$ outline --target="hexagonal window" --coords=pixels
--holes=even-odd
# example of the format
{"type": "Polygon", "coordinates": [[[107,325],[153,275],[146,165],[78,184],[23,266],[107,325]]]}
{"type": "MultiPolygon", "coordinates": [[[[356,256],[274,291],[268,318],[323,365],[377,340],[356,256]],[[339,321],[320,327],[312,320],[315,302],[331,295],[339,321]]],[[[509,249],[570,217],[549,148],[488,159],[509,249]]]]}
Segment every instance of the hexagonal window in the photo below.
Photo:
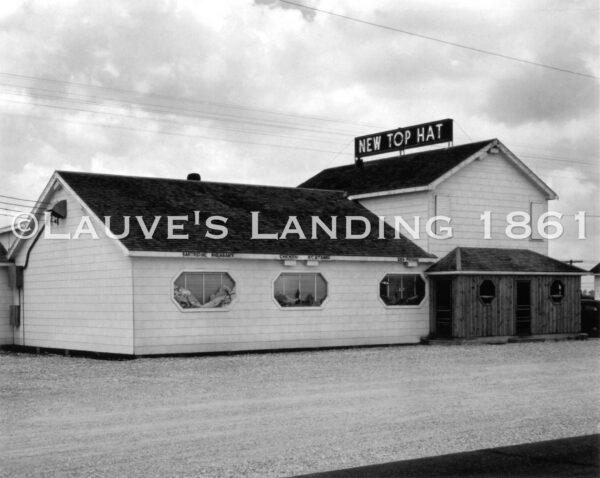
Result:
{"type": "Polygon", "coordinates": [[[174,280],[173,291],[173,298],[178,305],[183,309],[199,309],[226,308],[231,303],[235,296],[235,282],[227,272],[183,272],[174,280]]]}
{"type": "Polygon", "coordinates": [[[322,305],[327,296],[327,282],[320,273],[281,273],[274,282],[274,298],[281,307],[318,307],[322,305]]]}
{"type": "Polygon", "coordinates": [[[380,296],[384,303],[389,306],[402,306],[419,305],[423,300],[425,296],[425,282],[421,276],[417,274],[387,274],[380,283],[380,296]]]}
{"type": "Polygon", "coordinates": [[[563,283],[559,280],[556,280],[551,283],[550,290],[550,296],[553,302],[560,303],[563,299],[565,294],[564,287],[563,283]]]}
{"type": "Polygon", "coordinates": [[[495,285],[493,281],[489,280],[485,280],[481,282],[479,289],[479,297],[481,301],[485,304],[491,304],[496,295],[495,285]]]}

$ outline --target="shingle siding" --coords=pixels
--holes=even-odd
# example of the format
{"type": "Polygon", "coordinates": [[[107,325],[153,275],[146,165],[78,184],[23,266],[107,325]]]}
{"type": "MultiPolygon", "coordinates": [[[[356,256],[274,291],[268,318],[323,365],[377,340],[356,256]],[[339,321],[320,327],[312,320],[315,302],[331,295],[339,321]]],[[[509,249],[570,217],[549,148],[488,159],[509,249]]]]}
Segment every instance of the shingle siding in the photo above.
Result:
{"type": "MultiPolygon", "coordinates": [[[[352,256],[429,257],[427,253],[405,238],[390,240],[378,240],[378,223],[375,215],[357,203],[346,198],[343,192],[305,190],[296,188],[286,188],[233,184],[67,172],[58,173],[92,210],[99,217],[112,216],[111,228],[116,235],[123,231],[123,216],[131,216],[130,234],[120,242],[130,251],[179,252],[183,251],[273,254],[320,254],[352,256]],[[260,213],[257,220],[259,233],[282,233],[290,216],[295,216],[308,239],[300,239],[297,234],[291,234],[283,240],[252,239],[252,211],[260,213]],[[363,217],[370,222],[371,232],[367,238],[360,240],[346,239],[346,219],[349,215],[363,217]],[[311,216],[319,216],[328,225],[333,217],[337,218],[337,239],[332,239],[320,231],[317,239],[311,239],[311,216]],[[212,239],[206,236],[205,220],[211,216],[221,216],[227,219],[228,235],[222,239],[212,239]],[[184,229],[176,234],[189,234],[189,239],[168,239],[167,234],[167,216],[188,216],[184,229]],[[156,215],[161,218],[152,239],[146,239],[134,216],[142,216],[149,228],[156,215]],[[200,225],[195,225],[195,211],[200,211],[200,225]]],[[[386,238],[394,238],[393,228],[386,228],[386,238]]]]}
{"type": "Polygon", "coordinates": [[[455,272],[468,272],[472,271],[483,272],[491,272],[534,273],[573,274],[586,274],[584,270],[533,251],[525,249],[474,248],[465,248],[461,247],[455,249],[429,268],[426,273],[455,272]]]}
{"type": "Polygon", "coordinates": [[[326,169],[304,182],[298,187],[305,188],[313,188],[345,191],[352,195],[426,186],[474,154],[491,144],[493,139],[475,143],[408,154],[398,157],[364,161],[360,168],[353,164],[326,169]]]}

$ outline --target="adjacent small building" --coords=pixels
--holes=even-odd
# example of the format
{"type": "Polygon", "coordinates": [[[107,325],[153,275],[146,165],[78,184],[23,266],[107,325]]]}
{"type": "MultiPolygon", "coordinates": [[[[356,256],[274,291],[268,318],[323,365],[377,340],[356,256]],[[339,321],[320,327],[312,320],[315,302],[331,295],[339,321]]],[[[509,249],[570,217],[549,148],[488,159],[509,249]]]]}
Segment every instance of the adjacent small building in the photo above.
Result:
{"type": "Polygon", "coordinates": [[[596,298],[600,298],[600,263],[597,263],[590,271],[590,273],[593,274],[594,278],[594,288],[595,296],[596,298]]]}
{"type": "Polygon", "coordinates": [[[432,337],[440,338],[461,338],[503,336],[521,336],[555,334],[573,334],[581,331],[581,309],[580,280],[583,270],[529,250],[522,249],[468,248],[459,247],[455,249],[427,270],[430,281],[431,300],[430,327],[432,337]]]}

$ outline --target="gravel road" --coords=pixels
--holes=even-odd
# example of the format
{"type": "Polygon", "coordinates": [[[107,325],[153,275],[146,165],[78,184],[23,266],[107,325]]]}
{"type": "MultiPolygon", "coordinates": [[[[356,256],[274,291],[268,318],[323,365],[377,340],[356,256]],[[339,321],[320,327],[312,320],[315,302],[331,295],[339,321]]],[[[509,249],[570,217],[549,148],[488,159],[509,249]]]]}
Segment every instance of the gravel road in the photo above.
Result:
{"type": "Polygon", "coordinates": [[[413,346],[270,354],[104,361],[77,357],[0,353],[0,477],[153,476],[261,477],[284,476],[595,433],[600,422],[600,385],[599,364],[600,339],[584,341],[458,346],[413,346]]]}

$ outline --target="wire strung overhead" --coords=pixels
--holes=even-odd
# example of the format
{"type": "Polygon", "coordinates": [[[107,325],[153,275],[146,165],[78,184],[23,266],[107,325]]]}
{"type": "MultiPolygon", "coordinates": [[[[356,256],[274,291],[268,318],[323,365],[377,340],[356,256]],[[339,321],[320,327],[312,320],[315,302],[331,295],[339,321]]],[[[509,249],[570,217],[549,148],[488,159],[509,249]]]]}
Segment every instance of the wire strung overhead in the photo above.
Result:
{"type": "Polygon", "coordinates": [[[529,60],[483,49],[462,44],[410,31],[357,18],[313,7],[300,3],[288,0],[278,0],[282,3],[299,7],[304,9],[326,14],[347,20],[412,36],[428,40],[471,51],[482,54],[498,57],[504,59],[569,74],[594,79],[600,79],[598,76],[538,62],[529,60]]]}

